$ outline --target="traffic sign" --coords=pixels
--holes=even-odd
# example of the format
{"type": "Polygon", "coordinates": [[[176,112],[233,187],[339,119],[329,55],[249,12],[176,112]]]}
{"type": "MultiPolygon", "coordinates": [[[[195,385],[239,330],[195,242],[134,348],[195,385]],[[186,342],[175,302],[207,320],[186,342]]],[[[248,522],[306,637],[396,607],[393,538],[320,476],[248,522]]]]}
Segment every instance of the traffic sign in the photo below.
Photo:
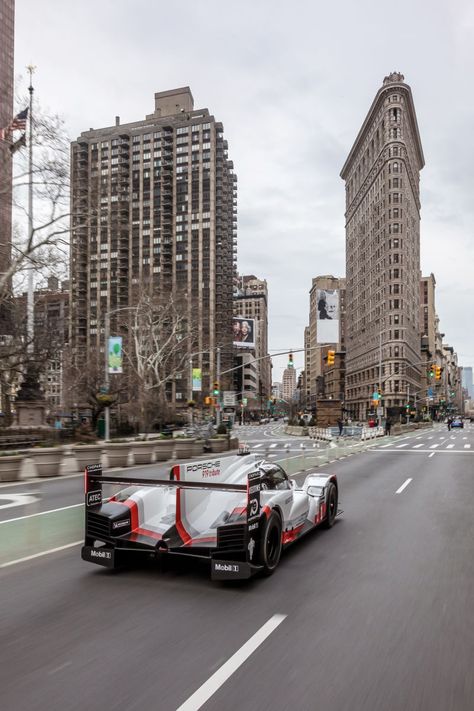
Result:
{"type": "Polygon", "coordinates": [[[373,391],[372,399],[374,400],[378,400],[382,397],[381,396],[376,390],[374,393],[373,391]]]}
{"type": "Polygon", "coordinates": [[[236,402],[236,395],[235,391],[224,391],[223,394],[223,403],[224,407],[231,407],[235,406],[236,402]]]}

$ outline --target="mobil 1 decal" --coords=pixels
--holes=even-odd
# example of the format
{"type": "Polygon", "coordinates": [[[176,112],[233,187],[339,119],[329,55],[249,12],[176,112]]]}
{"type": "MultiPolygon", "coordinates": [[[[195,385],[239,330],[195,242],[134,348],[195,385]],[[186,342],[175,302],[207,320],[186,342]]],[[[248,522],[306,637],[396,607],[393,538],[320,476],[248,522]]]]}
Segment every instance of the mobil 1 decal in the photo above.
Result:
{"type": "Polygon", "coordinates": [[[249,562],[254,562],[256,557],[256,550],[260,535],[260,503],[261,477],[259,472],[253,472],[248,475],[247,490],[247,558],[249,562]]]}

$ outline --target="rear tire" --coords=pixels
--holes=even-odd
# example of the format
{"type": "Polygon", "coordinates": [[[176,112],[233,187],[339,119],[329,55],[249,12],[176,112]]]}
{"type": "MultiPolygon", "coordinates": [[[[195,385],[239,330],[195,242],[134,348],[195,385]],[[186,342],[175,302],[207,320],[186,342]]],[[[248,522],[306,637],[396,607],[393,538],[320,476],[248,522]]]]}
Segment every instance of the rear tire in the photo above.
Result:
{"type": "Polygon", "coordinates": [[[263,528],[262,536],[260,546],[260,562],[263,567],[262,573],[266,576],[271,576],[277,567],[280,560],[282,548],[282,526],[281,519],[276,511],[272,511],[263,528]]]}
{"type": "Polygon", "coordinates": [[[336,486],[330,482],[327,497],[327,514],[323,526],[328,529],[333,526],[337,515],[338,503],[338,492],[336,486]]]}

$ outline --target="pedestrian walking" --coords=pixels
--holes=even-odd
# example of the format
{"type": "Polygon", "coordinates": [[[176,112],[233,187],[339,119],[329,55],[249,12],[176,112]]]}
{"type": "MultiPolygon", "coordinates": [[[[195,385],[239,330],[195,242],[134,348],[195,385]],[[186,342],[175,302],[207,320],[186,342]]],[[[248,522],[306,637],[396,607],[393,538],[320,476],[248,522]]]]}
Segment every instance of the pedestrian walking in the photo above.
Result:
{"type": "Polygon", "coordinates": [[[391,423],[392,425],[390,418],[388,418],[386,419],[385,428],[385,433],[388,437],[390,435],[391,429],[391,423]]]}
{"type": "Polygon", "coordinates": [[[339,436],[341,436],[343,431],[343,422],[341,418],[338,418],[337,423],[339,430],[339,436]]]}
{"type": "Polygon", "coordinates": [[[450,417],[449,416],[447,421],[448,427],[448,431],[451,431],[452,422],[452,418],[450,417]]]}

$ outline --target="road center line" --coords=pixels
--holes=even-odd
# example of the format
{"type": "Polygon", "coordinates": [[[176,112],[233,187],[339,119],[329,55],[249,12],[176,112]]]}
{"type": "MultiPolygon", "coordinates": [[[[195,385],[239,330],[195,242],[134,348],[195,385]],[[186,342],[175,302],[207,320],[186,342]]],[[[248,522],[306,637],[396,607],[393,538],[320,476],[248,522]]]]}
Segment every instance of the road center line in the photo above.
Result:
{"type": "Polygon", "coordinates": [[[275,614],[233,655],[186,701],[176,711],[198,711],[251,655],[284,620],[287,615],[275,614]]]}
{"type": "Polygon", "coordinates": [[[400,494],[409,484],[412,480],[412,478],[408,478],[399,488],[395,493],[398,494],[400,494]]]}

